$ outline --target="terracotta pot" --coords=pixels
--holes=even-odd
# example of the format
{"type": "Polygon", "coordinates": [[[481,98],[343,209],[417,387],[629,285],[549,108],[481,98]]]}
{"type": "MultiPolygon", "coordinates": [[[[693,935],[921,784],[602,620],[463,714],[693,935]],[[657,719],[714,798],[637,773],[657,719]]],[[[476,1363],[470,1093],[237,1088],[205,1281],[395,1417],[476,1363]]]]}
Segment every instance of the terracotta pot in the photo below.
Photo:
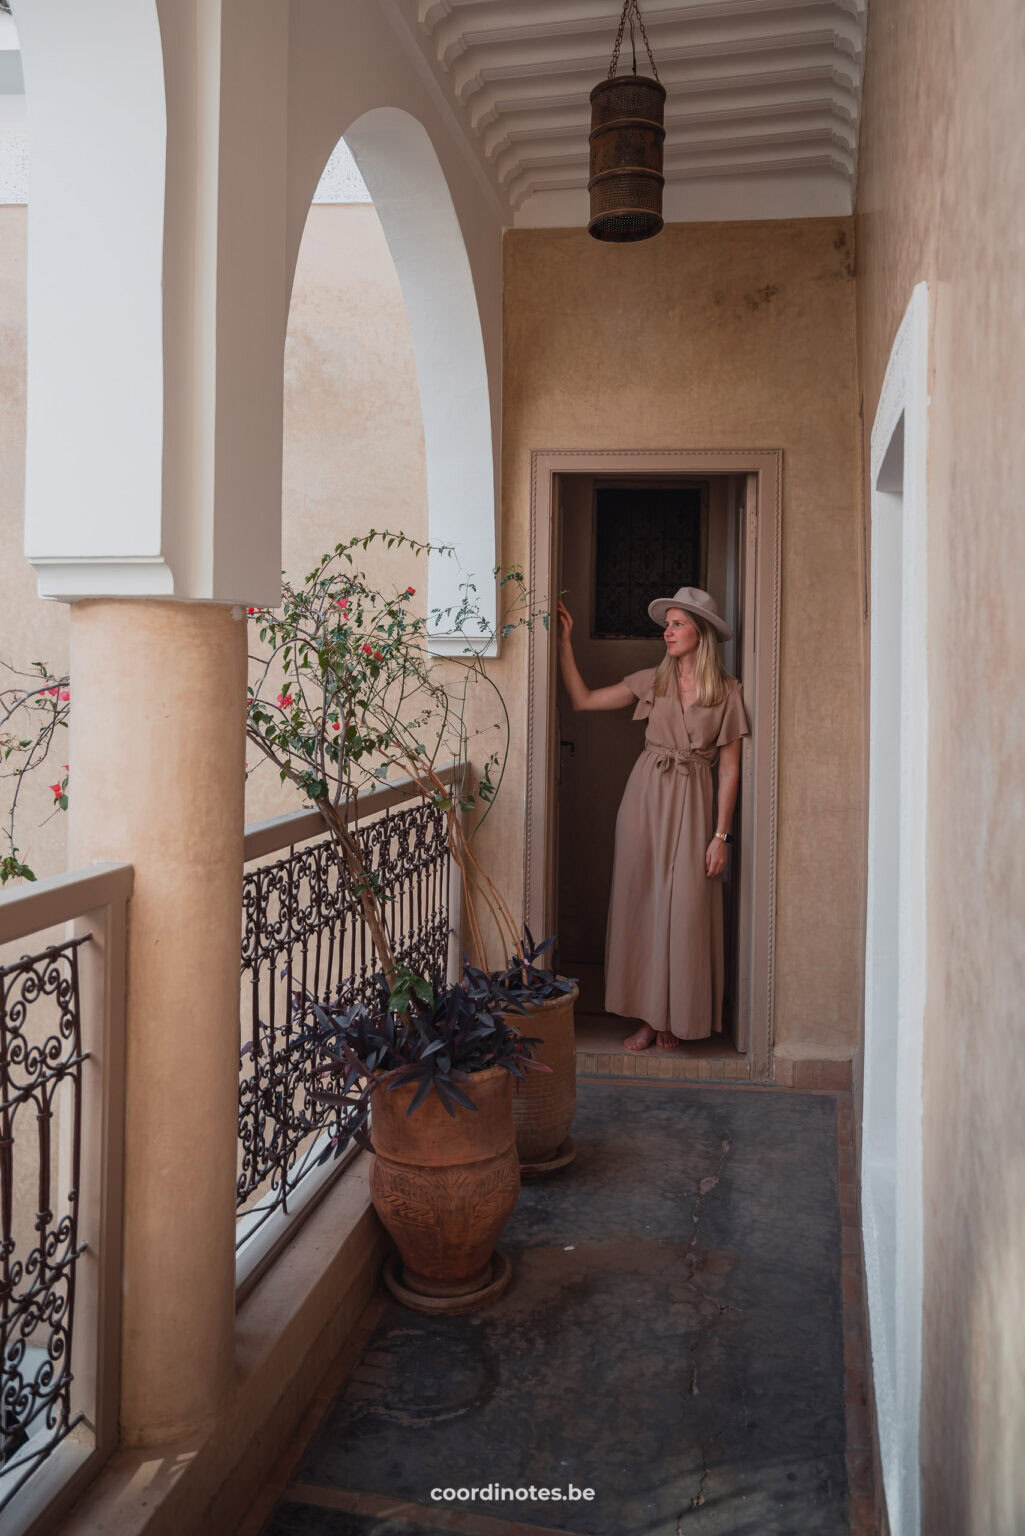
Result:
{"type": "Polygon", "coordinates": [[[574,1009],[579,990],[575,984],[570,993],[536,1005],[529,1005],[526,1016],[508,1015],[526,1037],[540,1037],[543,1043],[536,1048],[536,1058],[552,1069],[550,1073],[528,1072],[525,1081],[515,1083],[513,1106],[517,1148],[521,1164],[542,1165],[553,1161],[569,1134],[576,1108],[576,1066],[574,1009]]]}
{"type": "Polygon", "coordinates": [[[433,1092],[406,1118],[416,1083],[389,1092],[387,1084],[393,1073],[385,1074],[373,1098],[371,1134],[376,1152],[370,1168],[370,1194],[379,1217],[399,1248],[404,1289],[428,1297],[458,1297],[486,1289],[491,1278],[494,1246],[515,1205],[521,1185],[512,1114],[513,1076],[500,1066],[473,1075],[472,1083],[459,1085],[478,1106],[475,1112],[456,1106],[453,1119],[433,1092]]]}

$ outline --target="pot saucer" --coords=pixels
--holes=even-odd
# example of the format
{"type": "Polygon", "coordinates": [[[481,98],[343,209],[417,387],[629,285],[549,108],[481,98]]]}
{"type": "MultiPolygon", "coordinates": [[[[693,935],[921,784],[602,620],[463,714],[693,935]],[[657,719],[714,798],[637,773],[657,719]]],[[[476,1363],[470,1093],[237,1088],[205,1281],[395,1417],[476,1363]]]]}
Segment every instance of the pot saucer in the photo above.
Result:
{"type": "Polygon", "coordinates": [[[393,1253],[386,1259],[383,1272],[384,1283],[395,1298],[403,1305],[411,1309],[432,1315],[454,1315],[476,1310],[493,1302],[504,1292],[511,1278],[512,1266],[508,1255],[496,1250],[492,1258],[485,1283],[475,1291],[451,1296],[432,1296],[409,1289],[401,1280],[402,1266],[399,1256],[393,1253]]]}
{"type": "Polygon", "coordinates": [[[555,1171],[569,1164],[574,1158],[576,1154],[576,1145],[572,1136],[567,1136],[557,1149],[555,1155],[545,1162],[521,1163],[520,1168],[521,1177],[542,1176],[555,1171]]]}

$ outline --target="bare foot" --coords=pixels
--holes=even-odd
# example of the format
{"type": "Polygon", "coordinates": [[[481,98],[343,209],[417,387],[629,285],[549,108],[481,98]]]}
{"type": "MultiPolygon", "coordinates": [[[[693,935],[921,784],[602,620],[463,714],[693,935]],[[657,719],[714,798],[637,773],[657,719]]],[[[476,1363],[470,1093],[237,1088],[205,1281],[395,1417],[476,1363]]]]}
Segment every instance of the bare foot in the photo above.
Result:
{"type": "Polygon", "coordinates": [[[660,1049],[676,1049],[680,1043],[678,1039],[671,1031],[659,1031],[657,1034],[657,1044],[660,1049]]]}
{"type": "Polygon", "coordinates": [[[654,1042],[656,1038],[656,1031],[649,1025],[643,1024],[638,1031],[624,1041],[625,1049],[632,1052],[641,1052],[649,1048],[654,1042]]]}

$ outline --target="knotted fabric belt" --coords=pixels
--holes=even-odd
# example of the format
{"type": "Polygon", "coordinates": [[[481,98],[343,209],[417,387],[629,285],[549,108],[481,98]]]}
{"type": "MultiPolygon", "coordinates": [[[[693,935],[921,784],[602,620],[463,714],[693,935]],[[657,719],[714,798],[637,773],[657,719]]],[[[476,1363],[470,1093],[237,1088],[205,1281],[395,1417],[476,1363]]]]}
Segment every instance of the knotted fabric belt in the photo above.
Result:
{"type": "Polygon", "coordinates": [[[681,749],[653,742],[646,742],[644,750],[653,756],[656,768],[663,772],[675,770],[689,776],[692,766],[699,765],[713,767],[717,759],[717,748],[703,750],[681,749]]]}

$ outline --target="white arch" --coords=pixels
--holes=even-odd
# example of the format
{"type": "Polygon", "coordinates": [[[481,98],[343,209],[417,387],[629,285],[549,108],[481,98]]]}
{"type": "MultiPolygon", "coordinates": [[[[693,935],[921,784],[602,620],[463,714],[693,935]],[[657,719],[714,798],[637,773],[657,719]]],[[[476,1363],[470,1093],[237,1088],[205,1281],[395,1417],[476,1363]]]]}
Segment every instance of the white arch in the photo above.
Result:
{"type": "MultiPolygon", "coordinates": [[[[447,181],[428,133],[418,119],[395,107],[378,107],[363,114],[343,134],[372,197],[400,280],[410,326],[421,399],[425,444],[430,542],[455,546],[456,558],[431,556],[428,581],[430,609],[457,608],[460,583],[469,578],[476,587],[476,603],[494,633],[496,620],[496,492],[490,396],[480,315],[468,256],[447,181]]],[[[441,653],[462,651],[464,643],[444,620],[432,628],[431,648],[441,653]]]]}

